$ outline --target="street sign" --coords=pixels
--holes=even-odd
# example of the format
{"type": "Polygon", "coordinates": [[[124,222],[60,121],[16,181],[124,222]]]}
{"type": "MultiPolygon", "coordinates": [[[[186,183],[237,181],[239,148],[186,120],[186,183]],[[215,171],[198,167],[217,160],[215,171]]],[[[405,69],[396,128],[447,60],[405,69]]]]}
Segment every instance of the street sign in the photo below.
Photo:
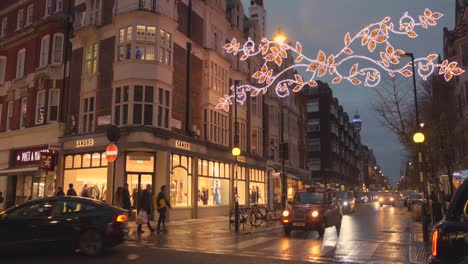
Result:
{"type": "Polygon", "coordinates": [[[118,153],[118,149],[116,145],[114,144],[109,144],[106,149],[106,158],[108,162],[113,162],[117,159],[118,153]]]}

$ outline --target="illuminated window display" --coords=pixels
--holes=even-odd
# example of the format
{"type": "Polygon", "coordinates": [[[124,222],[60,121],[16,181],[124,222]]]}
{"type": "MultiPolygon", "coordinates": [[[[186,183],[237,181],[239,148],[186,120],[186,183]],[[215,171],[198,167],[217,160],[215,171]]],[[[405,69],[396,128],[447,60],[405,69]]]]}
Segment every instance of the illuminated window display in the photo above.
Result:
{"type": "Polygon", "coordinates": [[[200,159],[198,162],[198,206],[206,206],[229,205],[229,193],[230,188],[229,185],[230,171],[231,165],[229,164],[219,162],[200,159]]]}
{"type": "Polygon", "coordinates": [[[289,178],[287,178],[287,187],[288,185],[287,193],[287,197],[288,201],[292,201],[296,192],[298,189],[298,180],[293,179],[289,178]]]}
{"type": "Polygon", "coordinates": [[[251,169],[249,169],[249,202],[252,204],[265,204],[266,202],[265,177],[265,172],[261,170],[251,169]]]}
{"type": "Polygon", "coordinates": [[[171,161],[170,193],[171,205],[174,207],[188,207],[192,206],[192,164],[193,158],[176,154],[172,154],[171,161]]]}
{"type": "MultiPolygon", "coordinates": [[[[234,188],[237,189],[238,199],[240,205],[245,205],[247,200],[246,193],[246,168],[241,166],[235,166],[235,171],[237,174],[235,172],[234,176],[235,181],[234,182],[234,188]]],[[[234,192],[235,194],[235,189],[234,192]]]]}
{"type": "Polygon", "coordinates": [[[129,186],[130,197],[132,208],[137,209],[140,195],[142,190],[146,189],[146,184],[153,184],[154,167],[154,163],[155,159],[154,153],[140,152],[132,152],[126,154],[126,181],[129,186]]]}
{"type": "Polygon", "coordinates": [[[74,184],[74,188],[78,195],[86,196],[93,199],[105,201],[106,200],[107,182],[107,161],[104,153],[88,153],[82,154],[69,155],[65,157],[65,163],[64,182],[63,186],[64,192],[66,192],[70,183],[74,184]]]}

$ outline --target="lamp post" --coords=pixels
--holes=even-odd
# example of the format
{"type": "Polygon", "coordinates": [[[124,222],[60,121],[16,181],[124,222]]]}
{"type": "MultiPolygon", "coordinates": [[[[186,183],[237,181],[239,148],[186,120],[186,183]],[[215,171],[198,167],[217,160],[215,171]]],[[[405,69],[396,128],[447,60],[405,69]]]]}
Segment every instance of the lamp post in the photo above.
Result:
{"type": "MultiPolygon", "coordinates": [[[[241,153],[241,149],[239,147],[239,126],[237,118],[237,92],[238,91],[234,90],[234,124],[234,146],[232,150],[232,155],[234,156],[235,160],[235,167],[234,165],[235,173],[235,180],[236,184],[234,189],[235,211],[235,232],[239,232],[239,211],[238,190],[237,181],[238,177],[237,172],[237,163],[238,157],[241,153]]],[[[235,84],[236,88],[238,86],[238,82],[236,79],[235,84]]]]}
{"type": "MultiPolygon", "coordinates": [[[[280,125],[280,148],[281,170],[281,175],[282,197],[282,209],[286,208],[287,202],[287,181],[286,176],[284,172],[285,168],[285,161],[287,157],[288,153],[288,145],[284,139],[284,119],[283,104],[281,104],[280,125]]],[[[280,26],[274,36],[274,41],[280,45],[284,44],[287,38],[280,26]]]]}
{"type": "MultiPolygon", "coordinates": [[[[414,55],[413,53],[406,53],[401,56],[411,58],[412,73],[413,85],[413,90],[414,96],[416,127],[415,132],[413,136],[413,140],[416,144],[418,148],[418,167],[419,173],[420,189],[422,193],[423,199],[426,197],[425,183],[424,179],[423,166],[423,158],[421,144],[425,141],[425,137],[421,130],[421,125],[424,126],[424,123],[420,123],[419,115],[418,102],[417,95],[415,70],[414,55]]],[[[421,210],[423,220],[422,223],[423,238],[424,242],[428,242],[429,239],[427,230],[428,226],[426,219],[426,211],[427,203],[425,201],[422,203],[421,210]]]]}

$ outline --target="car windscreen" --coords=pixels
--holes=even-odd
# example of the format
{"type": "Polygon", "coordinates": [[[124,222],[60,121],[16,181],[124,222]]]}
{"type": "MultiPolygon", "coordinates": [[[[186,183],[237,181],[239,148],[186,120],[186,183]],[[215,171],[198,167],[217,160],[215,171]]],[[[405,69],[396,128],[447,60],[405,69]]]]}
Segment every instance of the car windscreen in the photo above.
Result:
{"type": "Polygon", "coordinates": [[[338,199],[349,199],[349,193],[347,192],[338,192],[336,195],[338,199]]]}
{"type": "Polygon", "coordinates": [[[409,196],[410,199],[421,199],[422,197],[422,195],[420,194],[415,193],[411,193],[409,196]]]}
{"type": "Polygon", "coordinates": [[[301,193],[297,193],[295,197],[294,204],[323,204],[324,198],[324,193],[314,192],[299,192],[301,193]]]}

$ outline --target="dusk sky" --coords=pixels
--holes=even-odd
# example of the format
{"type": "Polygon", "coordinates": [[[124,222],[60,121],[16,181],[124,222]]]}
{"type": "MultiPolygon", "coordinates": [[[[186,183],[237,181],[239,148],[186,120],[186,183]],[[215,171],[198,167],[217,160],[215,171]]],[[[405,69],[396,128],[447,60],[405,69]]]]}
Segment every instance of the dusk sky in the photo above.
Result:
{"type": "MultiPolygon", "coordinates": [[[[264,4],[267,11],[267,35],[270,39],[279,26],[286,33],[289,41],[299,41],[303,44],[304,54],[315,58],[318,51],[323,50],[326,54],[335,53],[343,48],[343,37],[348,31],[353,35],[369,24],[377,22],[389,15],[396,24],[405,11],[416,18],[424,12],[425,8],[444,14],[436,26],[426,29],[418,28],[415,32],[419,35],[417,39],[399,38],[390,39],[395,47],[414,53],[417,58],[433,53],[442,54],[443,44],[443,28],[447,27],[451,30],[454,26],[454,0],[330,0],[264,0],[264,4]]],[[[393,185],[397,182],[400,175],[401,161],[406,160],[406,155],[397,138],[379,123],[375,113],[370,110],[370,106],[376,95],[374,90],[380,87],[371,88],[360,86],[354,86],[347,83],[337,85],[331,86],[335,95],[351,118],[357,109],[363,120],[363,126],[361,134],[363,143],[373,149],[378,162],[382,167],[384,174],[390,178],[393,185]]],[[[246,11],[250,4],[250,0],[243,0],[246,11]]],[[[407,83],[408,89],[413,89],[409,78],[407,83]]],[[[327,77],[321,80],[332,83],[327,77]]]]}

